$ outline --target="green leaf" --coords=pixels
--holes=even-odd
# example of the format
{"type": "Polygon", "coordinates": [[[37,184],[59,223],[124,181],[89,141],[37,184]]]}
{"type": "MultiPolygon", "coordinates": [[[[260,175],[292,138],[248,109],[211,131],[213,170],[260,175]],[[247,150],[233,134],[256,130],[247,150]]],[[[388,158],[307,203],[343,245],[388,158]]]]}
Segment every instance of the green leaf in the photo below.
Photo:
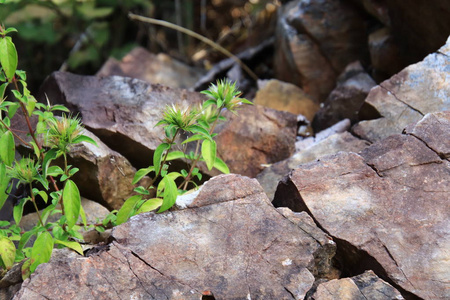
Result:
{"type": "Polygon", "coordinates": [[[48,218],[51,213],[55,210],[56,206],[55,204],[51,204],[45,208],[41,213],[41,218],[44,224],[46,223],[48,218]]]}
{"type": "Polygon", "coordinates": [[[47,176],[51,176],[55,177],[63,174],[65,172],[60,168],[62,167],[56,166],[50,166],[47,170],[47,176]]]}
{"type": "Polygon", "coordinates": [[[171,146],[167,143],[161,143],[156,149],[154,153],[153,160],[153,165],[155,169],[155,173],[158,174],[160,170],[160,167],[162,156],[165,150],[169,149],[170,147],[171,146]]]}
{"type": "Polygon", "coordinates": [[[80,209],[81,203],[80,194],[77,185],[70,179],[66,181],[65,186],[63,191],[63,195],[64,213],[67,219],[68,229],[71,229],[76,223],[78,219],[80,213],[80,209]]]}
{"type": "Polygon", "coordinates": [[[0,237],[0,257],[3,262],[4,266],[9,270],[13,265],[15,260],[16,250],[16,248],[14,244],[10,239],[6,237],[2,237],[1,239],[0,237]]]}
{"type": "Polygon", "coordinates": [[[66,107],[62,105],[55,105],[51,107],[51,111],[61,111],[65,112],[70,113],[70,110],[66,107]]]}
{"type": "Polygon", "coordinates": [[[15,72],[17,68],[18,60],[17,52],[14,44],[10,36],[5,36],[4,38],[0,38],[0,63],[7,77],[8,82],[12,82],[15,72]]]}
{"type": "Polygon", "coordinates": [[[42,172],[44,179],[47,175],[47,171],[48,173],[49,166],[52,160],[58,157],[58,154],[56,149],[50,149],[50,150],[46,152],[46,153],[43,160],[42,167],[43,168],[42,172]]]}
{"type": "Polygon", "coordinates": [[[216,158],[213,167],[222,172],[223,173],[227,174],[231,172],[230,171],[227,165],[224,161],[217,157],[216,158]]]}
{"type": "Polygon", "coordinates": [[[13,134],[9,131],[6,131],[0,138],[0,161],[2,161],[8,166],[12,166],[13,160],[14,162],[15,151],[15,147],[14,138],[13,134]]]}
{"type": "MultiPolygon", "coordinates": [[[[215,106],[216,102],[217,101],[210,99],[206,101],[205,101],[202,106],[203,106],[203,109],[205,109],[209,106],[213,104],[214,104],[215,106]]],[[[206,94],[205,92],[204,94],[206,94]]]]}
{"type": "Polygon", "coordinates": [[[148,195],[150,194],[148,190],[142,186],[139,186],[135,188],[134,191],[142,195],[148,195]]]}
{"type": "Polygon", "coordinates": [[[166,159],[168,161],[176,159],[184,158],[185,156],[185,154],[181,151],[173,151],[169,153],[166,159]]]}
{"type": "Polygon", "coordinates": [[[20,79],[25,81],[26,79],[26,72],[22,70],[16,70],[15,74],[16,72],[16,74],[20,79]]]}
{"type": "Polygon", "coordinates": [[[119,225],[127,221],[132,215],[133,211],[135,208],[138,202],[142,199],[142,195],[134,195],[126,200],[117,214],[117,218],[116,221],[117,225],[119,225]]]}
{"type": "Polygon", "coordinates": [[[163,202],[159,210],[158,209],[158,213],[165,211],[169,209],[173,206],[176,201],[178,194],[178,190],[175,181],[169,176],[167,176],[163,178],[164,183],[165,181],[164,193],[163,202]]]}
{"type": "Polygon", "coordinates": [[[208,169],[211,170],[213,167],[216,160],[216,145],[215,141],[211,140],[204,140],[202,144],[201,150],[202,156],[206,163],[208,169]]]}
{"type": "Polygon", "coordinates": [[[5,30],[5,35],[9,34],[11,32],[18,32],[18,30],[17,29],[13,27],[10,27],[5,30]]]}
{"type": "Polygon", "coordinates": [[[143,203],[139,209],[138,208],[137,214],[138,214],[151,211],[156,209],[161,206],[162,202],[163,204],[163,199],[159,198],[152,198],[143,203]]]}
{"type": "Polygon", "coordinates": [[[86,229],[87,226],[87,220],[86,215],[84,209],[82,205],[80,205],[80,214],[83,224],[86,229]]]}
{"type": "Polygon", "coordinates": [[[22,279],[24,280],[30,277],[30,276],[32,272],[30,271],[31,265],[33,261],[30,257],[29,259],[25,260],[25,261],[22,266],[21,271],[22,275],[22,279]]]}
{"type": "Polygon", "coordinates": [[[87,142],[92,144],[98,147],[98,145],[95,140],[85,135],[81,135],[77,137],[72,141],[73,143],[74,144],[83,142],[87,142]]]}
{"type": "Polygon", "coordinates": [[[150,167],[141,169],[136,172],[134,178],[132,182],[132,184],[136,184],[145,176],[151,172],[154,171],[154,167],[152,166],[150,167]]]}
{"type": "Polygon", "coordinates": [[[0,162],[0,209],[2,208],[5,202],[8,197],[8,194],[5,192],[7,191],[10,180],[9,176],[7,176],[6,170],[6,166],[5,164],[0,162]]]}
{"type": "Polygon", "coordinates": [[[31,273],[35,271],[36,267],[42,263],[46,263],[50,260],[54,244],[54,240],[50,233],[44,230],[37,238],[32,248],[31,254],[31,258],[33,261],[30,267],[31,273]]]}
{"type": "Polygon", "coordinates": [[[196,134],[192,136],[182,142],[181,144],[185,144],[193,141],[205,139],[204,137],[205,136],[200,134],[196,134]]]}
{"type": "Polygon", "coordinates": [[[20,224],[21,219],[23,215],[23,208],[25,204],[30,198],[28,197],[26,198],[22,198],[19,202],[19,204],[15,205],[13,209],[13,217],[16,224],[20,224]]]}
{"type": "Polygon", "coordinates": [[[0,102],[4,99],[4,95],[7,87],[9,84],[10,83],[6,82],[1,85],[0,86],[0,102]]]}
{"type": "Polygon", "coordinates": [[[81,246],[78,242],[70,241],[63,241],[55,239],[55,243],[63,245],[71,249],[76,251],[77,252],[81,255],[83,255],[83,250],[81,246]]]}
{"type": "Polygon", "coordinates": [[[193,125],[189,127],[189,128],[191,132],[201,134],[205,137],[209,139],[211,139],[210,133],[207,130],[200,126],[196,125],[193,125]]]}

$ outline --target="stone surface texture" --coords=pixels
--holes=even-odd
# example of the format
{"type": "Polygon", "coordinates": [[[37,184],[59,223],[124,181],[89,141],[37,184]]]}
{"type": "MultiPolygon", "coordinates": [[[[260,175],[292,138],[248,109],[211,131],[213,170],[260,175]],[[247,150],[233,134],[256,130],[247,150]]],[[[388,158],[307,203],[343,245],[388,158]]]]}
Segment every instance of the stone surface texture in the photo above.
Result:
{"type": "Polygon", "coordinates": [[[276,78],[287,81],[299,86],[316,101],[320,102],[324,101],[335,85],[335,80],[348,64],[356,60],[367,60],[368,55],[367,44],[366,27],[363,19],[354,5],[343,1],[315,0],[300,0],[287,3],[279,11],[279,15],[276,34],[276,45],[274,69],[276,78]]]}
{"type": "Polygon", "coordinates": [[[343,73],[338,77],[336,88],[332,91],[315,116],[312,125],[316,133],[331,126],[344,119],[349,119],[353,124],[359,121],[358,114],[360,109],[372,87],[376,85],[375,81],[366,73],[359,62],[353,62],[347,66],[343,73]]]}
{"type": "Polygon", "coordinates": [[[286,206],[296,211],[307,211],[324,230],[334,237],[345,253],[341,253],[349,272],[360,272],[362,268],[371,268],[381,277],[400,289],[403,293],[426,299],[448,299],[450,295],[450,286],[448,282],[450,275],[450,258],[448,250],[450,246],[450,223],[448,222],[450,182],[450,162],[437,154],[449,152],[448,142],[442,142],[437,146],[431,142],[441,138],[439,134],[449,121],[449,114],[438,113],[427,116],[414,127],[409,129],[413,134],[393,135],[366,148],[360,154],[343,152],[323,158],[319,161],[303,165],[292,172],[278,187],[273,204],[277,206],[286,206]],[[436,131],[426,124],[437,124],[436,131]]]}
{"type": "Polygon", "coordinates": [[[407,125],[417,122],[426,114],[450,109],[450,37],[446,45],[441,48],[438,52],[428,55],[424,60],[416,64],[409,66],[400,72],[371,90],[365,102],[377,110],[381,117],[373,120],[363,121],[354,126],[353,132],[357,135],[372,142],[378,141],[393,134],[399,134],[407,125]]]}
{"type": "Polygon", "coordinates": [[[404,299],[402,295],[393,287],[374,274],[373,271],[365,271],[363,274],[349,278],[337,279],[319,284],[316,291],[309,300],[313,299],[316,300],[363,300],[374,299],[397,300],[404,299]]]}
{"type": "Polygon", "coordinates": [[[273,199],[277,185],[284,177],[288,175],[291,170],[296,168],[300,165],[319,159],[319,158],[327,155],[334,154],[340,151],[346,151],[359,152],[369,145],[367,142],[354,137],[348,131],[343,133],[338,133],[330,136],[325,139],[320,141],[301,151],[295,153],[294,155],[287,159],[276,163],[265,169],[256,177],[264,189],[270,199],[273,199]]]}
{"type": "MultiPolygon", "coordinates": [[[[205,100],[202,94],[181,89],[177,89],[156,85],[152,85],[140,80],[116,76],[101,78],[93,76],[81,76],[68,73],[56,72],[49,77],[41,90],[41,94],[46,93],[53,102],[64,104],[73,110],[80,112],[84,125],[112,149],[124,155],[132,164],[138,168],[148,167],[152,162],[153,152],[162,141],[164,135],[162,126],[155,127],[156,123],[162,118],[162,113],[167,106],[176,103],[183,105],[195,105],[205,100]]],[[[296,133],[296,116],[286,112],[281,112],[255,105],[242,107],[238,116],[229,113],[229,121],[217,127],[217,150],[219,157],[229,164],[231,172],[253,177],[257,175],[262,169],[261,164],[272,163],[287,158],[293,153],[296,133]]],[[[179,161],[172,161],[172,168],[177,169],[186,168],[185,164],[179,161]]],[[[211,173],[204,168],[201,170],[212,176],[218,173],[214,169],[211,173]]]]}
{"type": "Polygon", "coordinates": [[[231,174],[216,177],[207,182],[188,209],[157,214],[148,213],[136,216],[127,222],[113,229],[112,236],[114,240],[105,251],[89,257],[54,257],[50,263],[40,265],[32,276],[24,282],[14,299],[140,299],[201,299],[202,295],[211,295],[216,299],[303,299],[317,277],[327,277],[333,271],[330,263],[336,249],[333,241],[316,227],[312,219],[305,213],[294,213],[287,209],[274,209],[256,180],[231,174]]]}
{"type": "Polygon", "coordinates": [[[258,82],[259,89],[253,101],[256,104],[282,111],[287,111],[294,114],[300,114],[306,117],[310,122],[319,108],[319,105],[312,100],[310,96],[303,92],[301,88],[290,83],[280,81],[275,79],[269,80],[262,80],[258,82]]]}
{"type": "Polygon", "coordinates": [[[96,75],[101,77],[117,75],[118,76],[129,77],[143,80],[151,84],[159,84],[175,88],[192,88],[203,74],[200,70],[188,66],[183,63],[176,60],[165,54],[161,53],[156,55],[149,52],[145,49],[141,47],[136,47],[119,61],[113,58],[108,59],[96,75]]]}

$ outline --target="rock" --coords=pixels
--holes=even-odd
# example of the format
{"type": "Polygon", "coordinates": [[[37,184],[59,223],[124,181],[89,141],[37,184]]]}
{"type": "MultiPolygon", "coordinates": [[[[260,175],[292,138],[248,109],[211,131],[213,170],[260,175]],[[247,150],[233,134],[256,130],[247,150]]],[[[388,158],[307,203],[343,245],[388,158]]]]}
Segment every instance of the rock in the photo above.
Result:
{"type": "Polygon", "coordinates": [[[273,199],[277,185],[291,170],[298,167],[299,165],[313,161],[330,154],[334,154],[340,151],[346,151],[359,152],[368,146],[368,142],[356,138],[347,132],[334,134],[316,143],[310,147],[302,151],[297,152],[291,157],[285,160],[278,162],[263,170],[256,178],[264,189],[270,200],[273,199]]]}
{"type": "MultiPolygon", "coordinates": [[[[52,101],[64,104],[70,108],[81,113],[84,125],[110,147],[128,158],[131,163],[138,168],[147,167],[152,162],[153,152],[162,141],[164,134],[161,126],[155,127],[156,123],[162,118],[162,113],[166,106],[175,103],[196,104],[202,102],[205,98],[199,93],[165,87],[158,85],[151,85],[139,80],[114,76],[102,78],[87,76],[80,76],[68,73],[56,72],[47,80],[40,94],[46,93],[52,101]]],[[[243,107],[238,116],[231,115],[228,122],[218,126],[217,148],[218,156],[228,163],[231,171],[249,176],[256,176],[262,169],[261,164],[272,163],[289,157],[294,151],[296,128],[296,116],[285,112],[281,112],[257,106],[243,107]]],[[[185,164],[179,161],[172,161],[172,168],[177,169],[187,168],[185,164]]],[[[207,172],[204,167],[205,174],[214,175],[218,174],[213,172],[207,172]]]]}
{"type": "Polygon", "coordinates": [[[316,133],[323,130],[344,119],[349,119],[353,125],[359,120],[358,115],[359,111],[371,88],[375,86],[376,84],[373,80],[364,70],[359,62],[354,62],[349,64],[342,74],[338,77],[336,88],[332,91],[315,116],[312,125],[316,133]]]}
{"type": "Polygon", "coordinates": [[[377,82],[380,82],[387,79],[402,70],[406,65],[400,53],[400,50],[391,33],[389,28],[385,27],[374,32],[369,35],[369,42],[368,40],[370,54],[372,67],[373,68],[372,75],[377,82]]]}
{"type": "Polygon", "coordinates": [[[337,133],[342,133],[348,131],[350,128],[350,119],[345,119],[341,121],[326,129],[319,132],[313,137],[309,137],[298,140],[295,144],[295,152],[300,152],[305,150],[309,148],[323,140],[337,133]]]}
{"type": "Polygon", "coordinates": [[[136,47],[119,61],[113,58],[108,59],[96,75],[102,77],[115,75],[140,79],[152,84],[160,84],[171,87],[178,88],[192,88],[203,74],[203,72],[176,60],[165,54],[161,53],[157,55],[152,54],[142,47],[136,47]]]}
{"type": "Polygon", "coordinates": [[[374,0],[350,0],[354,3],[374,17],[381,23],[386,26],[390,26],[391,22],[387,5],[384,1],[374,0]]]}
{"type": "Polygon", "coordinates": [[[323,102],[334,87],[336,77],[351,62],[357,60],[367,61],[368,56],[366,30],[365,21],[354,6],[343,1],[313,0],[300,0],[290,2],[279,9],[279,16],[276,34],[274,70],[276,78],[299,86],[317,102],[323,102]]]}
{"type": "MultiPolygon", "coordinates": [[[[84,142],[74,145],[69,154],[70,156],[69,163],[81,169],[72,179],[76,182],[81,194],[102,204],[110,210],[120,209],[126,199],[135,194],[132,190],[138,185],[133,185],[132,183],[136,170],[124,156],[108,147],[97,137],[90,132],[85,130],[84,134],[95,140],[98,146],[84,142]]],[[[138,184],[145,186],[150,185],[150,178],[144,177],[138,184]]]]}
{"type": "Polygon", "coordinates": [[[300,114],[306,117],[310,122],[319,108],[319,105],[312,100],[309,96],[302,91],[302,89],[292,84],[273,79],[270,80],[262,80],[258,81],[259,89],[254,98],[253,103],[278,110],[290,112],[294,114],[300,114]]]}
{"type": "Polygon", "coordinates": [[[175,211],[158,214],[149,213],[136,216],[127,222],[113,229],[112,235],[114,239],[109,248],[90,257],[73,257],[52,259],[49,263],[40,265],[32,276],[24,282],[14,299],[97,299],[133,298],[138,299],[200,299],[209,295],[217,299],[303,299],[320,273],[329,274],[331,257],[326,253],[334,253],[335,245],[331,239],[317,228],[311,218],[305,213],[293,213],[286,209],[276,210],[270,203],[256,180],[234,175],[222,175],[212,179],[206,183],[189,209],[175,211]]]}
{"type": "Polygon", "coordinates": [[[393,134],[400,133],[409,124],[417,122],[426,114],[446,110],[450,110],[450,87],[448,78],[449,74],[448,68],[450,67],[450,38],[446,45],[437,52],[429,55],[421,62],[410,66],[406,68],[388,80],[383,82],[378,86],[372,89],[366,99],[365,103],[377,110],[381,117],[377,119],[360,122],[353,127],[352,131],[362,138],[373,142],[378,141],[393,134]]]}
{"type": "MultiPolygon", "coordinates": [[[[345,273],[356,274],[368,268],[400,290],[404,296],[419,297],[425,299],[449,299],[449,285],[446,279],[450,277],[450,257],[447,250],[450,244],[450,224],[448,220],[449,202],[446,196],[450,191],[450,161],[441,158],[435,150],[422,141],[435,141],[445,124],[434,132],[427,124],[439,123],[443,116],[430,115],[417,124],[417,128],[410,128],[410,132],[415,132],[422,137],[417,139],[413,134],[405,135],[393,135],[366,148],[359,154],[342,152],[302,166],[292,172],[286,180],[280,183],[273,202],[275,206],[285,206],[297,211],[308,211],[319,226],[335,238],[338,244],[338,258],[346,268],[345,273]]],[[[447,142],[440,144],[440,152],[445,153],[449,150],[447,142]]]]}
{"type": "Polygon", "coordinates": [[[382,299],[391,300],[399,299],[404,299],[402,295],[393,287],[386,282],[382,280],[373,273],[373,271],[365,271],[363,274],[349,278],[336,279],[323,283],[319,284],[317,290],[310,299],[321,300],[340,300],[344,299],[353,300],[382,299]]]}

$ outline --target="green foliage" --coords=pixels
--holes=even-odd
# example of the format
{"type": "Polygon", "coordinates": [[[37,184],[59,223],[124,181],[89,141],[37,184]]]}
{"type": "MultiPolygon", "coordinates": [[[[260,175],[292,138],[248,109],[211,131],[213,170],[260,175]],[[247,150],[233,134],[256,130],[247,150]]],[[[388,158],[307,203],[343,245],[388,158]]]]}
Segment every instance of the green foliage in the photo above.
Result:
{"type": "MultiPolygon", "coordinates": [[[[0,221],[0,266],[5,270],[11,269],[13,263],[26,259],[21,271],[24,279],[33,272],[39,264],[48,262],[55,244],[70,248],[81,254],[83,253],[79,240],[83,239],[78,231],[80,228],[77,224],[81,216],[82,222],[86,226],[86,218],[81,205],[80,193],[77,186],[70,178],[79,170],[67,164],[67,155],[73,145],[82,142],[95,143],[92,139],[82,134],[83,130],[80,119],[64,115],[61,119],[53,115],[57,111],[69,112],[64,106],[38,103],[27,88],[26,73],[17,69],[17,52],[9,34],[17,31],[13,28],[6,29],[0,26],[0,159],[0,209],[4,204],[13,186],[13,181],[27,189],[27,196],[20,197],[13,210],[14,225],[6,221],[0,221]],[[10,127],[11,121],[18,109],[22,110],[28,124],[32,115],[38,115],[38,122],[35,129],[30,128],[29,135],[32,140],[26,141],[19,137],[10,127]],[[24,233],[18,225],[22,218],[24,205],[30,201],[35,208],[39,221],[36,226],[24,233]],[[29,157],[24,157],[15,162],[16,151],[15,146],[19,141],[32,151],[29,157]],[[40,197],[48,206],[40,213],[36,203],[36,197],[40,197]],[[55,222],[47,222],[49,216],[58,212],[62,214],[61,218],[55,222]],[[63,157],[64,163],[64,168],[52,164],[58,157],[63,157]],[[9,85],[14,101],[7,101],[5,95],[9,85]],[[34,235],[37,239],[30,247],[29,242],[34,235]],[[34,187],[37,182],[42,186],[41,190],[34,187]],[[59,204],[63,210],[58,209],[59,204]]],[[[112,216],[111,220],[116,221],[112,216]]]]}
{"type": "Polygon", "coordinates": [[[137,171],[132,184],[138,183],[145,175],[151,175],[151,184],[147,187],[139,186],[135,190],[138,194],[128,198],[117,214],[117,224],[123,223],[130,217],[139,213],[155,210],[162,212],[171,208],[175,203],[177,196],[183,193],[190,187],[197,187],[197,182],[202,180],[202,175],[197,167],[199,162],[204,162],[209,170],[215,168],[224,173],[230,173],[224,161],[217,157],[217,146],[214,139],[215,135],[214,130],[218,122],[226,120],[221,114],[225,109],[235,113],[241,104],[252,104],[247,100],[239,97],[241,93],[236,89],[236,84],[228,81],[218,81],[216,85],[212,84],[209,89],[203,92],[209,97],[200,107],[194,108],[187,106],[176,105],[168,106],[163,114],[163,118],[155,126],[164,126],[165,137],[163,141],[156,149],[153,156],[153,165],[137,171]],[[190,163],[190,169],[179,172],[169,172],[169,166],[168,162],[176,159],[182,159],[190,163]],[[194,143],[196,151],[187,151],[189,143],[194,143]],[[191,135],[180,142],[180,136],[191,135]]]}

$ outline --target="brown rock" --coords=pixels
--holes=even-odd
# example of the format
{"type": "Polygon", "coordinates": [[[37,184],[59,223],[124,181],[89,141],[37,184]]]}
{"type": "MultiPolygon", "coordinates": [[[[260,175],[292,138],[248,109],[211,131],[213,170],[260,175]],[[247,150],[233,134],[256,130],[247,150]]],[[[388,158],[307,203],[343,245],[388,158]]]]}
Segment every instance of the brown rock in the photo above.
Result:
{"type": "Polygon", "coordinates": [[[287,111],[294,114],[300,114],[306,117],[310,122],[319,108],[319,105],[312,100],[307,94],[302,91],[302,89],[292,84],[273,79],[271,80],[258,81],[259,89],[254,98],[253,103],[274,109],[283,111],[287,111]]]}
{"type": "Polygon", "coordinates": [[[102,77],[116,75],[118,76],[129,77],[143,80],[151,84],[160,84],[171,87],[178,88],[190,88],[194,86],[197,81],[203,74],[200,70],[188,66],[162,53],[155,55],[140,47],[136,47],[119,61],[113,58],[109,58],[96,75],[102,77]]]}
{"type": "Polygon", "coordinates": [[[409,66],[396,75],[372,89],[366,99],[365,103],[377,110],[381,117],[377,119],[367,121],[363,121],[355,125],[352,130],[357,135],[372,142],[380,140],[393,134],[401,133],[404,128],[411,123],[415,123],[421,119],[425,114],[446,110],[450,110],[450,85],[447,79],[449,74],[448,69],[450,65],[450,38],[446,45],[437,52],[429,55],[422,62],[409,66]]]}
{"type": "Polygon", "coordinates": [[[305,1],[291,1],[280,9],[276,35],[276,47],[274,69],[277,78],[299,86],[316,101],[323,102],[334,87],[336,77],[351,62],[357,60],[367,60],[367,40],[364,21],[355,8],[350,4],[340,1],[331,1],[323,0],[305,1]]]}
{"type": "MultiPolygon", "coordinates": [[[[175,103],[182,103],[193,104],[199,103],[205,99],[201,94],[179,89],[174,89],[157,85],[151,85],[139,80],[120,77],[109,77],[101,78],[90,76],[80,76],[67,73],[56,72],[47,80],[42,92],[46,92],[52,101],[65,104],[70,108],[81,113],[84,125],[110,147],[128,158],[133,165],[139,168],[148,166],[152,162],[153,152],[162,141],[164,134],[161,126],[155,127],[156,123],[162,118],[162,113],[166,106],[175,103]]],[[[254,176],[262,170],[261,164],[272,163],[289,157],[294,151],[296,124],[296,116],[285,112],[278,112],[270,109],[257,106],[248,106],[239,111],[239,116],[229,115],[229,122],[218,127],[217,148],[218,156],[228,163],[231,171],[245,175],[254,176]]],[[[171,166],[177,169],[186,168],[185,163],[173,161],[171,166]]],[[[213,172],[206,172],[211,175],[218,174],[213,172]]]]}
{"type": "Polygon", "coordinates": [[[278,211],[272,206],[255,180],[235,175],[222,175],[212,179],[203,186],[192,208],[159,214],[150,213],[139,215],[114,229],[112,234],[115,241],[106,250],[88,258],[81,257],[57,258],[46,264],[40,265],[30,279],[25,281],[15,299],[117,299],[132,297],[138,299],[199,299],[204,295],[212,295],[216,299],[303,299],[315,280],[314,275],[319,276],[319,272],[329,273],[318,260],[331,261],[331,257],[325,253],[334,253],[335,246],[328,236],[319,230],[305,213],[295,214],[285,209],[278,211]]]}
{"type": "Polygon", "coordinates": [[[359,62],[350,63],[338,79],[336,88],[332,91],[315,116],[312,125],[315,131],[318,132],[331,126],[344,119],[349,119],[352,124],[359,121],[358,114],[361,107],[369,92],[376,84],[373,80],[364,70],[359,62]]]}
{"type": "Polygon", "coordinates": [[[367,271],[362,274],[354,277],[336,280],[332,280],[318,285],[317,291],[313,294],[312,299],[319,300],[359,300],[376,299],[397,300],[404,299],[402,295],[393,287],[378,277],[371,271],[367,271]]]}
{"type": "MultiPolygon", "coordinates": [[[[442,159],[422,141],[411,135],[394,135],[363,150],[360,155],[353,153],[341,153],[323,158],[319,161],[304,165],[292,172],[285,182],[279,184],[273,205],[289,207],[295,211],[308,211],[319,225],[336,239],[341,250],[340,257],[350,272],[359,273],[365,268],[371,268],[382,278],[393,284],[401,290],[404,296],[413,294],[424,299],[446,299],[450,297],[448,284],[445,279],[450,277],[450,259],[448,251],[450,227],[447,219],[450,206],[446,196],[450,191],[448,183],[450,179],[450,162],[442,159]]],[[[432,135],[426,139],[431,140],[436,138],[434,130],[428,130],[427,134],[432,135]]]]}

